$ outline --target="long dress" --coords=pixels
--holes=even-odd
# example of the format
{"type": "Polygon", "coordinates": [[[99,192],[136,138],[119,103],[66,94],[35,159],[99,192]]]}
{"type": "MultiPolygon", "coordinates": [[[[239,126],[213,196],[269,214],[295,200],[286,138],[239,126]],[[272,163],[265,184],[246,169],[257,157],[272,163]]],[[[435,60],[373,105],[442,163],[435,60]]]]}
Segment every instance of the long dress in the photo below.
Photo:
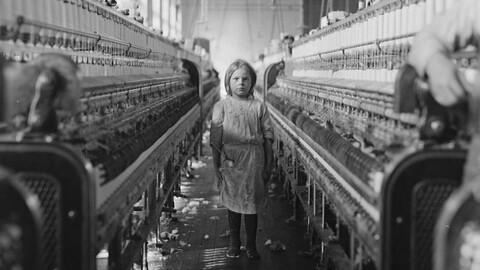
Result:
{"type": "Polygon", "coordinates": [[[266,207],[267,197],[262,174],[265,164],[265,159],[263,143],[265,139],[273,139],[273,129],[271,124],[270,115],[266,107],[261,101],[253,99],[243,99],[227,96],[225,99],[221,100],[214,105],[211,126],[212,134],[221,134],[221,136],[211,136],[211,145],[221,145],[221,162],[219,168],[223,179],[223,183],[220,192],[220,199],[224,206],[234,212],[245,214],[255,214],[262,211],[266,207]],[[214,132],[215,129],[221,129],[221,132],[214,132]],[[217,140],[221,140],[220,144],[217,140]]]}

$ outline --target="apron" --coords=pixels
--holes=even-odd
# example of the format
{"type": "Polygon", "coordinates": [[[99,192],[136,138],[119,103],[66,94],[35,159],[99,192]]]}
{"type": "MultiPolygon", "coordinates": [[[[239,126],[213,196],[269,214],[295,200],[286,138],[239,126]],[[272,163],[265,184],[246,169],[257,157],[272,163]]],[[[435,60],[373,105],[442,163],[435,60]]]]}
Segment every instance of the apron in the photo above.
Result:
{"type": "Polygon", "coordinates": [[[220,198],[225,207],[234,212],[245,214],[257,214],[265,209],[267,201],[266,190],[262,176],[264,165],[264,149],[262,144],[224,144],[222,149],[220,170],[223,180],[223,184],[220,191],[220,198]]]}

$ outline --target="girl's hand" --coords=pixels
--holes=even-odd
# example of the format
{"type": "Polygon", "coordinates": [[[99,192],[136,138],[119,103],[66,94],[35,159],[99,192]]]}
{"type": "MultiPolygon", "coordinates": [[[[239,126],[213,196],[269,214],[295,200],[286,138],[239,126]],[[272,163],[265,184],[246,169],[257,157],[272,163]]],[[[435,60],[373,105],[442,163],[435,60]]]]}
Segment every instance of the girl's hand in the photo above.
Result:
{"type": "Polygon", "coordinates": [[[269,182],[271,174],[271,170],[270,166],[266,166],[263,171],[262,174],[263,179],[264,183],[264,185],[268,185],[266,184],[269,182]]]}

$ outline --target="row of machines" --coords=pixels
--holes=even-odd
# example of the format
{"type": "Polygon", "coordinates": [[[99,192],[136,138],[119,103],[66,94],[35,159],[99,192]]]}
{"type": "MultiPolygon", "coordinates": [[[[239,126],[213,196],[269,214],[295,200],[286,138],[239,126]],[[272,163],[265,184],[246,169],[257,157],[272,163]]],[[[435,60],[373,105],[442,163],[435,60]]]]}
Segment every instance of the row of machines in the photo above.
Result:
{"type": "Polygon", "coordinates": [[[131,269],[135,261],[140,260],[146,248],[147,235],[159,225],[161,215],[174,212],[173,196],[182,196],[179,182],[189,159],[201,154],[201,136],[206,119],[218,95],[219,76],[208,60],[181,48],[175,43],[111,7],[111,1],[77,0],[53,0],[31,1],[6,0],[0,2],[0,158],[0,269],[131,269]],[[107,250],[108,260],[96,259],[101,250],[107,250]]]}
{"type": "MultiPolygon", "coordinates": [[[[436,14],[451,7],[454,1],[432,0],[383,0],[324,28],[316,30],[294,42],[291,55],[278,62],[264,62],[256,65],[263,78],[264,100],[268,105],[275,129],[275,159],[279,174],[289,198],[294,201],[297,217],[305,216],[311,229],[312,249],[318,269],[411,269],[419,270],[442,269],[478,269],[478,204],[477,187],[462,187],[462,177],[470,135],[466,127],[466,108],[446,109],[436,104],[426,90],[428,83],[420,80],[411,66],[405,64],[414,34],[429,23],[436,14]]],[[[476,67],[478,56],[475,51],[466,50],[454,55],[452,60],[464,74],[470,74],[476,67]]]]}

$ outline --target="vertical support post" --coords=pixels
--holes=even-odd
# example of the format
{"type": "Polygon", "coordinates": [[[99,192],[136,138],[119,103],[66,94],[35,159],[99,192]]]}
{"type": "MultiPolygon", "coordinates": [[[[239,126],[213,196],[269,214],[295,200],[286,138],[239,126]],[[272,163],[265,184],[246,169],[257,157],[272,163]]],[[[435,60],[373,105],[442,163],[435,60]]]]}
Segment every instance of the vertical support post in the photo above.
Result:
{"type": "Polygon", "coordinates": [[[173,0],[168,0],[168,6],[167,10],[168,14],[167,15],[168,21],[167,25],[168,29],[168,36],[170,37],[172,36],[172,32],[171,17],[171,1],[173,0]]]}
{"type": "Polygon", "coordinates": [[[321,202],[321,226],[323,230],[325,227],[325,195],[322,191],[321,202]]]}
{"type": "Polygon", "coordinates": [[[163,25],[163,4],[162,0],[156,0],[160,2],[159,19],[160,25],[159,23],[160,30],[162,33],[163,35],[165,31],[164,32],[163,25]]]}
{"type": "Polygon", "coordinates": [[[308,31],[315,28],[315,24],[314,19],[315,18],[314,13],[314,4],[315,0],[309,0],[308,3],[308,10],[307,8],[308,16],[308,31]]]}
{"type": "MultiPolygon", "coordinates": [[[[319,27],[321,27],[321,20],[324,12],[324,8],[325,0],[322,0],[321,3],[319,21],[319,27]]],[[[347,1],[349,0],[345,0],[347,1]]]]}
{"type": "MultiPolygon", "coordinates": [[[[325,216],[325,195],[322,191],[322,196],[321,201],[322,199],[321,208],[321,228],[324,229],[325,229],[325,223],[326,225],[325,216]]],[[[321,245],[321,254],[320,258],[321,262],[323,262],[325,258],[325,255],[326,249],[325,245],[322,240],[321,245]]]]}
{"type": "Polygon", "coordinates": [[[316,194],[317,194],[316,189],[316,181],[313,181],[312,185],[313,199],[313,215],[316,216],[317,214],[317,204],[316,199],[317,201],[316,194]]]}
{"type": "MultiPolygon", "coordinates": [[[[314,204],[314,201],[312,199],[312,185],[311,178],[310,174],[307,174],[307,183],[306,185],[308,193],[307,192],[308,196],[307,203],[309,205],[311,205],[313,201],[314,204]]],[[[314,210],[315,212],[315,207],[314,210]]],[[[314,212],[313,214],[315,214],[314,212]]]]}
{"type": "Polygon", "coordinates": [[[117,227],[114,237],[111,240],[108,246],[108,251],[109,255],[108,260],[108,269],[111,270],[119,270],[121,267],[121,248],[122,250],[121,243],[121,227],[117,227]]]}
{"type": "Polygon", "coordinates": [[[203,149],[202,138],[204,130],[203,131],[203,126],[205,122],[205,115],[203,114],[204,110],[204,95],[203,82],[203,78],[200,69],[199,70],[199,86],[200,108],[200,113],[199,134],[200,138],[199,139],[199,156],[200,158],[203,154],[203,149]]]}
{"type": "Polygon", "coordinates": [[[355,241],[354,234],[350,234],[350,261],[351,269],[354,269],[355,261],[355,249],[356,251],[355,245],[355,241]]]}
{"type": "Polygon", "coordinates": [[[156,202],[157,200],[157,181],[155,178],[150,185],[148,189],[148,206],[149,212],[151,211],[155,211],[157,208],[156,202]]]}
{"type": "Polygon", "coordinates": [[[147,189],[148,190],[144,191],[144,203],[143,207],[144,215],[144,222],[148,219],[149,213],[150,212],[149,205],[149,193],[148,195],[149,190],[147,189]]]}
{"type": "Polygon", "coordinates": [[[152,27],[153,25],[153,5],[152,0],[147,0],[147,26],[152,27]]]}
{"type": "MultiPolygon", "coordinates": [[[[145,241],[144,243],[144,247],[145,263],[145,269],[148,270],[148,241],[145,241]]],[[[143,261],[142,263],[142,269],[143,267],[143,261]]]]}
{"type": "MultiPolygon", "coordinates": [[[[8,107],[12,106],[10,105],[12,104],[8,104],[7,89],[4,89],[4,78],[3,71],[5,63],[6,63],[4,57],[0,53],[0,121],[6,123],[10,120],[7,116],[9,112],[8,107]]],[[[0,127],[0,131],[2,131],[2,128],[6,128],[7,126],[2,127],[1,125],[0,127]]]]}
{"type": "Polygon", "coordinates": [[[197,141],[198,147],[198,157],[199,159],[202,155],[203,157],[203,147],[202,138],[204,130],[203,128],[204,122],[203,115],[201,115],[201,120],[199,124],[199,128],[200,128],[199,132],[199,136],[200,136],[198,143],[197,141]]]}
{"type": "Polygon", "coordinates": [[[298,185],[298,179],[299,181],[298,174],[298,165],[297,161],[296,156],[292,154],[293,160],[293,164],[294,176],[296,184],[298,185]]]}

